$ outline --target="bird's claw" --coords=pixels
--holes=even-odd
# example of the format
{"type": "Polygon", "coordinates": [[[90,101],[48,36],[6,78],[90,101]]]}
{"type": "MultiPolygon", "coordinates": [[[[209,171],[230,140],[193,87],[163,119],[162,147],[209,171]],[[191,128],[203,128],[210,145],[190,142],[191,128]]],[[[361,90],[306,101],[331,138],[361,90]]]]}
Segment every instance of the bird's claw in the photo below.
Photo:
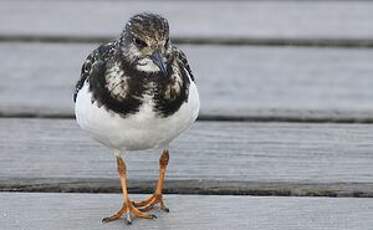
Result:
{"type": "Polygon", "coordinates": [[[139,208],[140,211],[145,212],[149,211],[149,210],[153,209],[156,204],[160,203],[160,209],[168,213],[169,212],[170,212],[169,208],[165,206],[162,194],[154,194],[147,198],[146,200],[137,202],[133,202],[132,204],[134,207],[139,208]]]}
{"type": "Polygon", "coordinates": [[[164,206],[165,207],[161,207],[161,211],[162,210],[168,213],[170,212],[170,209],[169,208],[164,206]]]}
{"type": "Polygon", "coordinates": [[[102,223],[106,223],[117,220],[123,217],[125,223],[129,225],[132,224],[132,217],[138,218],[151,219],[157,219],[157,216],[153,214],[149,214],[145,212],[140,209],[138,209],[135,207],[133,202],[130,202],[131,205],[123,205],[123,206],[118,212],[113,215],[109,217],[106,217],[102,219],[102,223]]]}
{"type": "Polygon", "coordinates": [[[130,212],[127,212],[124,217],[124,220],[127,225],[131,225],[132,223],[130,212]]]}

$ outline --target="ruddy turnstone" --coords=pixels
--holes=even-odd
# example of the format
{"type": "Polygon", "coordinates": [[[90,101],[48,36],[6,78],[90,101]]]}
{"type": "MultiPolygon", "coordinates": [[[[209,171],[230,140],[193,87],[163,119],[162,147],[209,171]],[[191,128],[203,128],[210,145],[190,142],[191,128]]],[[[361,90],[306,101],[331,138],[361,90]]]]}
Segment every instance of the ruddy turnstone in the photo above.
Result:
{"type": "Polygon", "coordinates": [[[112,149],[116,157],[118,172],[123,194],[123,203],[121,209],[111,216],[104,218],[103,223],[116,220],[124,216],[127,223],[131,223],[133,217],[152,219],[156,217],[146,212],[153,208],[155,204],[160,204],[161,209],[168,211],[162,197],[162,192],[166,170],[169,158],[169,143],[181,133],[192,125],[199,113],[199,97],[192,72],[184,53],[171,43],[169,36],[169,26],[167,20],[159,15],[148,13],[141,13],[130,18],[118,39],[100,46],[89,55],[82,66],[81,77],[77,83],[74,96],[76,120],[80,127],[92,136],[97,141],[112,149]],[[131,151],[148,149],[159,148],[163,150],[159,161],[160,167],[160,173],[154,194],[144,201],[134,202],[129,199],[127,188],[127,176],[126,165],[122,155],[131,151]]]}

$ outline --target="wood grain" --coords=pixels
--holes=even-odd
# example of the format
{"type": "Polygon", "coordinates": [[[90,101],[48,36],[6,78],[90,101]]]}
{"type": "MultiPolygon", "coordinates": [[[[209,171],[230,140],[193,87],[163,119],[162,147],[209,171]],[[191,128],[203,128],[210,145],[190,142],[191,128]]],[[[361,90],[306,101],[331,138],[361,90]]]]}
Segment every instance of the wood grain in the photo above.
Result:
{"type": "MultiPolygon", "coordinates": [[[[356,230],[367,230],[373,225],[371,215],[373,208],[373,199],[363,199],[346,198],[342,199],[314,198],[296,198],[237,196],[194,196],[166,195],[166,201],[171,210],[171,213],[161,213],[157,210],[153,212],[159,217],[155,221],[135,220],[130,229],[197,229],[242,229],[265,230],[273,229],[296,230],[304,229],[327,230],[339,230],[343,229],[356,230]]],[[[0,224],[5,229],[11,230],[26,229],[32,230],[49,229],[61,230],[66,229],[121,229],[128,228],[123,221],[119,221],[107,224],[100,224],[101,217],[109,215],[119,207],[121,200],[121,195],[99,194],[76,194],[0,193],[0,224]]],[[[136,199],[140,199],[144,196],[132,196],[136,199]]]]}
{"type": "Polygon", "coordinates": [[[219,37],[286,38],[332,38],[371,39],[373,35],[372,19],[373,3],[366,1],[341,2],[329,1],[266,1],[262,2],[258,1],[220,1],[216,2],[204,1],[119,1],[0,1],[0,20],[7,23],[0,23],[0,34],[39,35],[101,36],[117,36],[128,18],[134,14],[145,11],[150,11],[160,13],[166,16],[171,24],[172,33],[180,37],[219,37]]]}
{"type": "MultiPolygon", "coordinates": [[[[373,57],[373,50],[367,49],[286,48],[264,47],[240,47],[202,46],[182,46],[188,56],[197,79],[202,102],[201,119],[271,120],[284,121],[314,121],[369,122],[373,121],[373,92],[370,87],[373,83],[371,76],[373,68],[370,62],[373,57]]],[[[54,44],[0,43],[0,57],[2,61],[0,73],[5,80],[0,81],[0,113],[4,116],[53,116],[72,117],[72,88],[79,77],[81,64],[85,56],[97,45],[71,44],[54,44]]]]}
{"type": "MultiPolygon", "coordinates": [[[[253,123],[229,122],[197,122],[195,126],[176,140],[171,146],[171,158],[167,178],[168,184],[167,191],[171,193],[193,193],[194,189],[200,193],[211,194],[231,194],[306,195],[355,196],[372,196],[372,173],[373,157],[372,153],[373,125],[349,124],[253,123]]],[[[110,150],[105,148],[92,140],[78,128],[74,120],[42,119],[0,119],[0,174],[2,190],[39,191],[47,190],[52,191],[101,191],[105,192],[118,191],[118,186],[115,162],[110,150]]],[[[136,192],[151,192],[158,170],[159,150],[129,153],[126,158],[131,184],[136,192]]]]}

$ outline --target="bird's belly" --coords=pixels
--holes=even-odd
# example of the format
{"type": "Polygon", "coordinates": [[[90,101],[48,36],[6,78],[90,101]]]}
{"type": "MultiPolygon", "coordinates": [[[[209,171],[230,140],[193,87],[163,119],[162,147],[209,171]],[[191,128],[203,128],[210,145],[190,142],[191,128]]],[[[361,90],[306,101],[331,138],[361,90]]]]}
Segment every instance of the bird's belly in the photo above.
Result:
{"type": "Polygon", "coordinates": [[[88,85],[86,83],[78,94],[75,106],[75,112],[77,121],[81,128],[89,133],[93,138],[107,146],[118,150],[125,151],[139,150],[152,148],[163,147],[167,145],[177,136],[183,131],[192,125],[198,115],[199,109],[199,101],[197,89],[194,84],[190,87],[190,91],[188,103],[184,103],[177,112],[170,116],[163,118],[153,112],[151,103],[144,103],[138,112],[133,114],[128,115],[124,118],[107,109],[102,106],[99,108],[96,103],[91,103],[91,94],[88,89],[88,85]]]}

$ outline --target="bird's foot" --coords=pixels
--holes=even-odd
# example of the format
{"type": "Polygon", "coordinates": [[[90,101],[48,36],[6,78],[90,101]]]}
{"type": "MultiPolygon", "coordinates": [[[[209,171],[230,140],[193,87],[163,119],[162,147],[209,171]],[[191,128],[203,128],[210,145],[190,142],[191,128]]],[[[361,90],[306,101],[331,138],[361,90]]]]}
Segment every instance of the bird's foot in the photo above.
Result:
{"type": "Polygon", "coordinates": [[[140,210],[134,206],[132,201],[128,202],[128,205],[124,203],[121,209],[111,216],[103,218],[101,222],[106,223],[114,221],[120,219],[124,216],[124,219],[127,225],[132,223],[132,218],[154,219],[158,218],[155,215],[146,213],[144,211],[140,210]]]}
{"type": "Polygon", "coordinates": [[[131,203],[140,210],[144,212],[148,211],[152,209],[153,209],[156,204],[160,203],[160,209],[166,212],[169,212],[169,208],[166,207],[163,200],[163,195],[161,194],[154,194],[142,201],[134,202],[131,203]]]}

